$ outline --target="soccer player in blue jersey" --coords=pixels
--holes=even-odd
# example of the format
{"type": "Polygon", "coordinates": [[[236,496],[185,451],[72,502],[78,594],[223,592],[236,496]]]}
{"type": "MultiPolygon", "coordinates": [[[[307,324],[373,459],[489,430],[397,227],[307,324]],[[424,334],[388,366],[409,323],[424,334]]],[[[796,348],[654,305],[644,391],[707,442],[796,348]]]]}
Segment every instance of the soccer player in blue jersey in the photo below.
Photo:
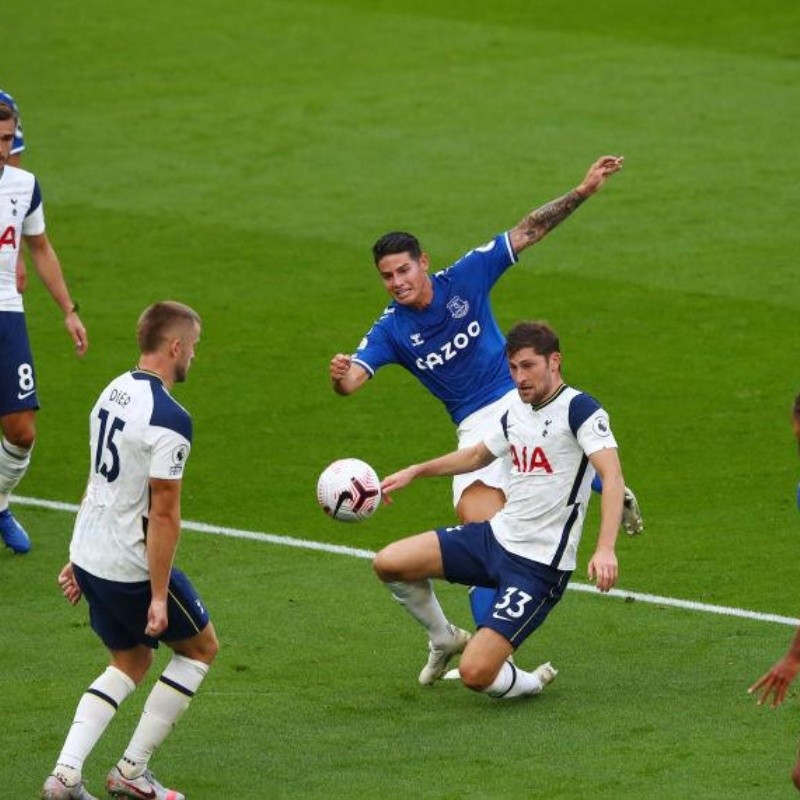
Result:
{"type": "MultiPolygon", "coordinates": [[[[8,93],[0,89],[0,103],[7,105],[15,111],[17,115],[17,123],[14,137],[7,162],[11,166],[20,167],[21,155],[25,149],[25,145],[21,121],[19,117],[19,111],[13,97],[8,93]]],[[[18,292],[22,294],[27,286],[27,274],[22,252],[20,252],[17,262],[16,269],[16,283],[18,292]]]]}
{"type": "MultiPolygon", "coordinates": [[[[392,363],[402,365],[444,404],[457,429],[459,447],[468,447],[480,441],[487,426],[501,414],[516,393],[505,358],[503,336],[492,312],[489,295],[494,284],[517,260],[520,253],[541,239],[602,187],[608,178],[622,168],[623,158],[608,155],[592,164],[581,183],[573,190],[526,215],[515,227],[469,252],[445,270],[429,275],[429,258],[414,235],[402,232],[387,233],[373,247],[373,257],[382,281],[393,299],[361,342],[353,356],[338,352],[330,363],[331,382],[336,393],[347,396],[360,389],[381,367],[392,363]]],[[[453,503],[461,522],[485,521],[504,505],[506,472],[501,459],[478,471],[453,478],[453,503]]],[[[644,527],[635,494],[626,489],[623,525],[628,533],[640,533],[644,527]]],[[[476,622],[493,601],[492,591],[476,589],[469,594],[476,622]]]]}
{"type": "Polygon", "coordinates": [[[526,322],[516,325],[509,333],[505,351],[517,393],[476,444],[404,469],[384,478],[381,484],[386,499],[416,478],[466,474],[499,460],[507,473],[506,502],[490,520],[431,530],[392,543],[376,554],[373,564],[376,573],[406,610],[427,630],[430,642],[430,659],[420,675],[420,683],[430,684],[444,675],[449,658],[463,651],[458,671],[464,686],[498,699],[538,694],[558,674],[548,661],[530,672],[518,668],[508,659],[543,622],[561,598],[575,566],[593,475],[599,473],[603,481],[599,533],[587,571],[602,592],[615,585],[618,574],[615,544],[623,507],[624,483],[615,440],[607,413],[595,398],[564,383],[561,372],[562,358],[558,336],[547,324],[526,322]],[[489,587],[496,592],[496,600],[479,621],[474,637],[449,623],[432,589],[431,577],[468,585],[489,587]]]}
{"type": "Polygon", "coordinates": [[[147,308],[136,326],[140,355],[138,367],[117,377],[102,391],[90,414],[90,477],[76,520],[70,548],[70,560],[58,577],[66,599],[73,604],[86,597],[91,625],[110,653],[110,664],[84,693],[52,774],[45,780],[43,800],[94,800],[82,782],[82,766],[121,704],[145,677],[160,641],[173,650],[173,656],[147,698],[141,718],[123,756],[107,776],[106,788],[112,796],[158,800],[184,800],[184,795],[161,785],[149,769],[150,758],[183,714],[204,679],[218,651],[218,641],[207,610],[187,576],[173,565],[180,536],[180,503],[183,475],[192,444],[192,417],[170,394],[174,384],[186,380],[201,329],[200,316],[185,304],[165,300],[147,308]]]}
{"type": "Polygon", "coordinates": [[[16,269],[22,241],[26,243],[38,275],[64,315],[64,324],[79,356],[84,355],[88,344],[86,332],[63,276],[59,261],[47,237],[41,192],[35,175],[8,164],[16,140],[18,117],[14,108],[0,101],[0,427],[3,431],[0,446],[0,538],[15,553],[27,553],[31,546],[29,537],[8,508],[10,495],[27,471],[36,434],[35,415],[39,407],[34,366],[27,331],[22,299],[17,287],[16,269]]]}
{"type": "MultiPolygon", "coordinates": [[[[749,692],[753,693],[760,692],[759,705],[765,704],[772,695],[772,708],[776,707],[784,701],[789,687],[796,677],[800,668],[800,628],[797,628],[788,649],[782,658],[775,663],[771,669],[750,687],[749,692]]],[[[794,400],[792,412],[792,426],[795,437],[800,448],[800,393],[794,400]]],[[[800,791],[800,752],[799,752],[792,770],[791,777],[796,788],[800,791]]],[[[800,508],[800,486],[798,486],[797,495],[798,508],[800,508]]]]}

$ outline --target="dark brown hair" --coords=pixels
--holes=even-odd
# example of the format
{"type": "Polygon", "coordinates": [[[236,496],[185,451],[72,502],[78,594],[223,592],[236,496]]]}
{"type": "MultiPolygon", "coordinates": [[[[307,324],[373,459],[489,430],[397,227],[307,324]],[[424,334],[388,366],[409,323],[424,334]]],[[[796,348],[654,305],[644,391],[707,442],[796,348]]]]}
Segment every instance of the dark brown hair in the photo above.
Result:
{"type": "Polygon", "coordinates": [[[544,321],[523,321],[514,326],[507,334],[506,355],[510,357],[524,348],[531,348],[539,355],[548,356],[556,352],[560,352],[560,344],[558,334],[544,321]]]}

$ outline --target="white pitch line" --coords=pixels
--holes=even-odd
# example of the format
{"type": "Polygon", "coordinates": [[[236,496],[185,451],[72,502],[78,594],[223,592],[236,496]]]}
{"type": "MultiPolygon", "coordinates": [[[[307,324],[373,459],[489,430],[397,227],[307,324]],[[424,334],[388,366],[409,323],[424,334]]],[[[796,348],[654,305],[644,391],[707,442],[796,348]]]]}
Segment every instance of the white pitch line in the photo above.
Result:
{"type": "MultiPolygon", "coordinates": [[[[800,619],[732,607],[718,606],[699,602],[630,591],[621,589],[613,589],[604,595],[598,592],[594,585],[572,581],[568,585],[568,589],[662,606],[674,607],[680,609],[792,626],[800,626],[800,619]]],[[[186,520],[182,520],[182,528],[201,533],[226,536],[303,549],[321,551],[365,559],[370,559],[376,555],[373,551],[273,534],[236,529],[186,520]]],[[[78,505],[36,498],[13,496],[13,502],[23,505],[73,513],[77,513],[78,505]]]]}

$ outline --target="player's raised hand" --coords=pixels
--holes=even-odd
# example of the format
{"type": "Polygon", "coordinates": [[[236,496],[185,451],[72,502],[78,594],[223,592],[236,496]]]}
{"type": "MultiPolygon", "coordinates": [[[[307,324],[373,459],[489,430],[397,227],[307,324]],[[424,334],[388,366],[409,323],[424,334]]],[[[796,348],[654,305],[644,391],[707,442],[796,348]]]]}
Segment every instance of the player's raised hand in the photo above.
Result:
{"type": "Polygon", "coordinates": [[[331,380],[337,382],[343,379],[349,370],[352,362],[351,356],[341,353],[337,353],[331,360],[329,369],[331,380]]]}
{"type": "Polygon", "coordinates": [[[756,693],[762,690],[757,705],[762,705],[769,700],[770,695],[772,695],[771,707],[775,708],[785,699],[788,688],[796,676],[800,666],[800,662],[790,656],[785,656],[773,666],[771,670],[764,675],[749,688],[748,693],[756,693]]]}
{"type": "Polygon", "coordinates": [[[587,197],[593,194],[599,190],[608,177],[621,170],[624,162],[624,157],[620,156],[606,155],[601,157],[592,164],[582,182],[576,189],[582,196],[587,197]]]}
{"type": "Polygon", "coordinates": [[[599,591],[606,592],[610,590],[616,583],[618,576],[618,566],[616,556],[613,550],[605,548],[598,548],[593,555],[588,566],[588,573],[590,580],[596,580],[596,584],[599,591]]]}

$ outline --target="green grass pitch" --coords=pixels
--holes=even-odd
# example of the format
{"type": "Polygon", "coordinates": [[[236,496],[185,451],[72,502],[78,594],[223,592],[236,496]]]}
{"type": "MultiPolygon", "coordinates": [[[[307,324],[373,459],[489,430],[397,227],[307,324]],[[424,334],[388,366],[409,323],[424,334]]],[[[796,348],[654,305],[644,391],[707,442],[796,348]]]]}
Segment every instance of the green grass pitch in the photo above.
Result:
{"type": "MultiPolygon", "coordinates": [[[[558,4],[350,0],[106,4],[45,1],[3,9],[4,53],[0,84],[20,101],[28,146],[25,162],[42,184],[50,233],[90,333],[90,351],[82,363],[73,357],[54,306],[34,277],[26,299],[42,400],[35,460],[19,494],[77,503],[87,473],[87,414],[102,384],[134,363],[133,325],[144,305],[167,296],[194,304],[204,317],[203,337],[189,382],[175,393],[193,413],[196,433],[182,508],[187,519],[375,550],[394,538],[452,520],[447,480],[422,482],[361,526],[328,522],[314,503],[315,476],[333,458],[358,455],[383,473],[453,446],[453,432],[443,411],[398,369],[386,369],[357,397],[339,399],[328,387],[327,362],[335,351],[353,349],[386,300],[369,259],[369,245],[388,228],[412,229],[440,268],[578,182],[596,155],[624,153],[626,168],[558,230],[526,253],[492,295],[503,328],[522,318],[546,318],[561,332],[567,380],[599,397],[611,414],[628,482],[642,500],[648,533],[618,545],[624,589],[797,617],[797,454],[787,419],[798,381],[797,176],[800,172],[800,8],[794,0],[636,3],[631,0],[558,4]]],[[[380,588],[365,560],[187,532],[178,555],[212,609],[223,651],[200,695],[152,765],[193,800],[332,797],[509,798],[777,798],[794,796],[788,778],[800,727],[796,694],[776,713],[757,709],[744,690],[784,651],[791,628],[573,593],[519,653],[525,667],[551,659],[562,672],[555,684],[532,702],[497,704],[446,684],[425,692],[415,684],[425,637],[380,588]]],[[[71,514],[18,507],[36,548],[24,559],[0,552],[2,654],[0,760],[3,797],[34,798],[57,753],[79,696],[104,660],[81,611],[59,599],[54,577],[66,557],[71,514]]],[[[93,791],[125,745],[145,692],[127,702],[86,767],[93,791]]],[[[456,622],[469,622],[463,591],[443,585],[442,600],[456,622]]],[[[597,523],[590,513],[577,580],[583,578],[597,523]]]]}

